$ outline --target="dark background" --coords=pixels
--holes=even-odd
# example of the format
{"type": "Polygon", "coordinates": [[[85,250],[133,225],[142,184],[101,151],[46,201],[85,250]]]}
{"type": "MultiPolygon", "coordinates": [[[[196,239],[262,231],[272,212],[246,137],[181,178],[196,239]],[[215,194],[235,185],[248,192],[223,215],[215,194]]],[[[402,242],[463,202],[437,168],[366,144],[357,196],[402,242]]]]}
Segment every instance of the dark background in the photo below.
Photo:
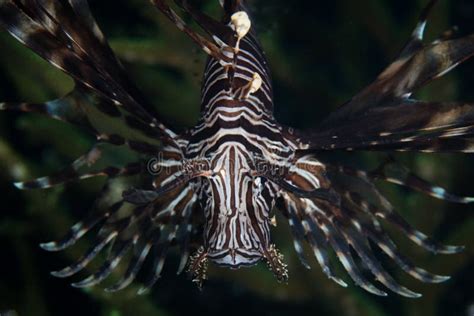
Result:
{"type": "MultiPolygon", "coordinates": [[[[103,292],[100,286],[87,290],[78,290],[68,286],[70,281],[53,278],[49,273],[66,265],[79,256],[90,241],[86,238],[70,251],[62,253],[45,253],[37,244],[60,237],[91,205],[101,180],[90,180],[49,190],[21,192],[12,187],[12,181],[45,175],[66,165],[91,145],[90,137],[67,125],[32,114],[0,113],[0,311],[12,311],[12,315],[178,315],[186,314],[231,315],[287,315],[474,315],[474,219],[472,207],[445,203],[390,185],[383,186],[383,190],[408,221],[421,230],[445,242],[467,245],[465,253],[449,256],[433,256],[415,246],[395,230],[388,228],[402,249],[420,265],[435,273],[452,275],[452,279],[444,284],[426,285],[412,279],[387,262],[388,268],[402,284],[425,295],[421,299],[411,300],[392,295],[386,298],[375,297],[352,285],[346,290],[327,280],[314,260],[312,271],[305,270],[297,261],[286,225],[281,222],[273,237],[289,263],[290,280],[288,285],[279,284],[263,264],[253,268],[234,271],[212,267],[209,280],[201,293],[184,275],[176,276],[176,258],[172,256],[165,268],[163,276],[149,296],[135,296],[139,284],[113,295],[103,292]]],[[[254,12],[254,25],[258,29],[273,72],[276,103],[276,116],[281,122],[298,127],[314,127],[321,118],[371,81],[396,54],[411,32],[425,1],[406,0],[256,1],[250,2],[254,12]]],[[[180,33],[145,0],[96,1],[90,1],[94,13],[116,52],[139,85],[160,112],[181,128],[193,125],[198,116],[200,79],[205,58],[184,34],[180,33]]],[[[17,101],[45,101],[63,95],[73,86],[71,80],[22,46],[2,31],[0,35],[0,100],[17,101]]],[[[424,177],[461,194],[473,194],[474,158],[467,155],[400,154],[396,156],[424,177]]],[[[429,100],[474,100],[474,62],[470,61],[417,93],[417,97],[429,100]]],[[[436,9],[428,27],[429,41],[455,24],[459,27],[459,36],[474,31],[474,0],[444,1],[436,9]]],[[[350,154],[334,154],[332,158],[356,165],[374,166],[384,154],[350,154]]],[[[218,0],[196,1],[210,14],[219,15],[218,0]]]]}

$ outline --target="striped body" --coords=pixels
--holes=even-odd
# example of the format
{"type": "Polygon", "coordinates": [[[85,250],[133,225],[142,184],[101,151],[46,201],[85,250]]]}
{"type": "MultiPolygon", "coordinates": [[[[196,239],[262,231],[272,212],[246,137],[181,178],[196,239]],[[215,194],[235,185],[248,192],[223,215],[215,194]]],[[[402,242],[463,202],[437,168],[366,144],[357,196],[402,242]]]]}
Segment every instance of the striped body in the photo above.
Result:
{"type": "Polygon", "coordinates": [[[285,164],[294,156],[293,148],[281,134],[281,129],[273,118],[273,101],[271,82],[266,60],[255,37],[248,35],[241,41],[238,52],[234,52],[233,61],[228,65],[222,65],[219,60],[210,58],[205,69],[202,90],[202,116],[196,127],[188,132],[189,145],[185,148],[185,158],[190,159],[203,159],[208,160],[212,174],[205,180],[201,190],[202,205],[206,220],[204,236],[204,246],[209,258],[217,264],[233,267],[253,265],[262,258],[270,245],[270,214],[278,194],[278,188],[258,175],[258,164],[262,157],[271,158],[273,163],[285,164]],[[245,88],[252,80],[256,72],[263,80],[261,88],[254,94],[245,95],[245,88]]]}

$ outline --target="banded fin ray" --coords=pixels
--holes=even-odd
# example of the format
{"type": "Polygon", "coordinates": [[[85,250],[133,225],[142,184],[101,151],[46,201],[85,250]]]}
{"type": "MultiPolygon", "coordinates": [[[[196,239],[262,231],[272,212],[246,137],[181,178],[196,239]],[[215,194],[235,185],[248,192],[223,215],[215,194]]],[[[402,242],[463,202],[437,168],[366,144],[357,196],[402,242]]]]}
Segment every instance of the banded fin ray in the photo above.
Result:
{"type": "Polygon", "coordinates": [[[303,224],[305,228],[306,232],[306,236],[309,243],[313,251],[313,253],[326,276],[337,284],[343,287],[348,287],[347,283],[338,277],[333,273],[334,269],[330,261],[327,249],[330,245],[327,238],[323,234],[320,229],[315,222],[310,216],[304,216],[303,224]]]}
{"type": "Polygon", "coordinates": [[[50,272],[53,276],[61,278],[65,278],[73,275],[77,273],[83,269],[97,256],[99,252],[115,238],[118,233],[117,231],[113,231],[106,235],[107,236],[97,238],[92,247],[87,251],[85,253],[79,260],[72,264],[58,271],[50,272]]]}
{"type": "Polygon", "coordinates": [[[104,166],[104,163],[108,163],[113,157],[117,158],[116,148],[107,144],[103,144],[99,143],[94,146],[87,153],[75,160],[72,164],[53,175],[39,178],[38,179],[21,182],[16,182],[15,186],[20,189],[25,189],[48,188],[68,182],[99,176],[105,176],[112,178],[120,176],[129,176],[138,174],[143,172],[144,166],[141,161],[126,162],[124,167],[104,166]]]}
{"type": "Polygon", "coordinates": [[[410,99],[411,94],[431,81],[444,75],[474,55],[474,34],[458,39],[439,40],[427,45],[422,44],[423,35],[428,15],[437,0],[431,0],[423,12],[417,25],[410,39],[398,58],[381,73],[376,80],[331,114],[319,127],[306,131],[297,132],[306,146],[303,150],[384,150],[438,152],[472,152],[471,143],[463,147],[463,141],[445,141],[446,138],[460,139],[472,137],[473,113],[472,104],[460,103],[425,102],[410,99]],[[436,142],[436,146],[429,146],[431,142],[436,142]]]}
{"type": "Polygon", "coordinates": [[[122,277],[119,281],[113,285],[105,289],[106,292],[115,292],[123,289],[130,285],[134,281],[142,266],[144,261],[148,256],[153,245],[157,242],[160,235],[159,230],[154,229],[150,229],[151,232],[144,233],[144,240],[140,241],[133,245],[133,256],[129,263],[126,271],[122,277]]]}
{"type": "Polygon", "coordinates": [[[31,103],[23,102],[19,103],[9,102],[0,102],[0,110],[13,111],[28,112],[41,114],[57,120],[60,120],[77,126],[95,134],[95,130],[91,125],[83,110],[77,103],[73,102],[74,97],[70,94],[62,98],[41,103],[31,103]]]}
{"type": "Polygon", "coordinates": [[[351,218],[351,222],[353,227],[352,231],[352,235],[356,234],[360,236],[359,242],[366,244],[370,240],[376,245],[393,260],[398,264],[400,268],[413,277],[423,282],[432,283],[437,283],[444,282],[450,278],[446,276],[437,275],[430,273],[423,269],[416,266],[398,250],[395,244],[389,236],[382,228],[377,218],[370,216],[366,209],[366,203],[351,199],[351,195],[346,195],[344,201],[344,212],[351,218]]]}
{"type": "Polygon", "coordinates": [[[350,176],[360,178],[367,182],[375,180],[380,180],[406,187],[438,199],[456,203],[466,204],[474,202],[474,198],[469,196],[461,196],[448,192],[445,188],[428,182],[415,174],[406,167],[397,162],[391,158],[391,159],[383,163],[373,171],[367,172],[360,169],[356,169],[346,166],[329,166],[330,169],[350,176]]]}
{"type": "Polygon", "coordinates": [[[465,204],[474,202],[474,197],[456,195],[449,192],[444,188],[440,186],[432,184],[428,182],[416,175],[407,168],[393,161],[388,162],[383,164],[378,168],[370,173],[370,176],[374,179],[380,179],[395,184],[404,186],[441,200],[445,200],[454,203],[458,203],[465,204]]]}
{"type": "Polygon", "coordinates": [[[154,259],[152,269],[150,274],[147,278],[144,285],[137,291],[139,295],[145,294],[159,279],[168,254],[169,249],[173,243],[178,242],[181,246],[180,252],[181,258],[180,267],[178,267],[178,273],[182,269],[184,257],[187,259],[187,244],[192,232],[188,230],[187,223],[191,215],[191,211],[197,200],[193,185],[188,185],[182,192],[178,192],[166,200],[166,206],[154,216],[152,216],[153,220],[159,220],[163,218],[163,214],[169,213],[170,221],[168,226],[158,242],[154,246],[154,259]],[[185,229],[183,233],[183,228],[185,229]]]}
{"type": "Polygon", "coordinates": [[[408,41],[396,59],[369,85],[335,111],[322,124],[326,126],[363,115],[366,110],[386,104],[394,104],[406,98],[414,92],[434,79],[441,77],[461,63],[470,58],[474,53],[474,34],[458,39],[433,42],[429,44],[424,44],[423,39],[428,17],[438,0],[431,0],[420,15],[419,20],[408,41]]]}
{"type": "MultiPolygon", "coordinates": [[[[97,271],[80,281],[72,284],[75,288],[89,287],[97,285],[106,279],[117,267],[128,252],[133,251],[133,255],[126,265],[126,270],[117,283],[105,289],[109,292],[114,292],[125,288],[134,280],[141,269],[146,258],[151,256],[154,260],[154,264],[152,268],[152,275],[139,293],[142,293],[157,281],[161,273],[170,246],[183,238],[188,240],[191,233],[187,228],[191,215],[191,211],[195,204],[196,198],[194,191],[189,189],[187,194],[176,193],[166,197],[164,201],[135,207],[128,210],[124,208],[119,212],[117,211],[125,204],[121,200],[115,208],[107,213],[107,219],[100,229],[99,234],[106,237],[100,240],[75,263],[63,269],[52,274],[58,277],[68,277],[77,273],[86,267],[108,243],[113,242],[112,250],[97,271]],[[155,208],[163,208],[158,214],[165,213],[170,216],[155,216],[155,208]],[[184,227],[185,231],[179,230],[184,227]]],[[[186,247],[181,251],[188,251],[186,247]]]]}
{"type": "Polygon", "coordinates": [[[346,176],[343,178],[333,176],[331,178],[332,183],[337,187],[336,191],[344,198],[348,198],[367,214],[374,218],[382,218],[403,232],[414,243],[432,253],[452,254],[457,253],[463,250],[463,246],[443,245],[424,234],[413,227],[400,215],[396,211],[390,202],[383,197],[383,196],[369,179],[361,177],[352,177],[346,176]]]}
{"type": "MultiPolygon", "coordinates": [[[[400,295],[411,298],[416,298],[422,296],[398,284],[384,269],[375,257],[369,243],[369,239],[384,252],[406,272],[413,277],[423,282],[438,283],[446,281],[449,277],[430,273],[425,270],[414,265],[410,260],[400,253],[394,243],[382,229],[376,217],[393,218],[387,220],[393,223],[399,221],[400,217],[391,209],[386,210],[388,214],[380,216],[371,209],[370,203],[362,199],[356,194],[342,194],[342,202],[340,211],[333,211],[338,207],[326,208],[319,208],[316,204],[305,202],[310,200],[300,197],[287,195],[298,207],[293,209],[295,214],[299,212],[301,217],[300,221],[303,225],[308,236],[307,241],[314,248],[314,239],[321,230],[343,266],[357,285],[374,294],[383,296],[387,294],[374,286],[361,273],[348,247],[352,247],[357,255],[361,260],[360,264],[370,270],[376,279],[392,291],[400,295]],[[307,208],[303,213],[300,208],[307,208]]],[[[445,253],[459,250],[453,246],[442,246],[411,228],[405,227],[404,231],[407,233],[408,237],[428,250],[445,253]]],[[[322,256],[329,245],[321,244],[323,252],[315,251],[316,256],[326,274],[331,278],[333,277],[330,271],[326,255],[322,256]]],[[[343,286],[347,286],[344,281],[334,278],[336,282],[343,286]]],[[[402,226],[408,224],[403,222],[402,226]]]]}
{"type": "Polygon", "coordinates": [[[137,153],[144,153],[155,155],[160,151],[161,144],[165,142],[168,144],[175,145],[166,138],[161,138],[160,133],[153,128],[130,116],[124,115],[123,111],[115,106],[111,101],[96,94],[91,90],[81,85],[76,85],[73,91],[61,98],[43,103],[22,103],[4,102],[0,103],[0,110],[5,110],[36,113],[43,115],[50,118],[70,123],[95,136],[99,142],[107,142],[118,146],[125,145],[137,153]]]}
{"type": "Polygon", "coordinates": [[[299,259],[303,266],[307,269],[311,269],[307,259],[304,253],[303,246],[303,242],[306,234],[302,223],[302,219],[298,218],[296,207],[294,204],[294,201],[289,198],[285,198],[285,208],[288,214],[288,218],[289,224],[293,237],[293,241],[294,247],[299,259]]]}
{"type": "Polygon", "coordinates": [[[230,29],[222,23],[216,20],[208,15],[197,9],[191,4],[189,0],[174,0],[174,2],[182,8],[186,12],[191,15],[192,19],[198,23],[201,28],[205,31],[211,36],[216,36],[220,38],[226,38],[233,35],[230,29]]]}
{"type": "Polygon", "coordinates": [[[195,194],[187,203],[184,208],[181,222],[177,230],[177,235],[176,239],[179,246],[180,258],[179,265],[177,271],[178,275],[182,273],[186,267],[189,259],[190,253],[190,245],[191,239],[193,232],[193,226],[191,220],[191,216],[195,210],[197,197],[195,194]]]}
{"type": "Polygon", "coordinates": [[[342,122],[335,127],[314,132],[309,138],[311,139],[308,150],[406,150],[421,151],[428,148],[431,141],[435,150],[441,152],[463,152],[467,150],[472,150],[471,144],[466,142],[464,147],[461,140],[456,147],[456,139],[465,139],[469,142],[474,130],[474,105],[470,103],[452,103],[412,101],[408,100],[394,106],[386,106],[370,109],[361,116],[342,122]]]}
{"type": "Polygon", "coordinates": [[[401,59],[405,57],[411,56],[420,50],[424,47],[423,39],[429,16],[435,6],[439,0],[430,0],[429,2],[422,11],[419,16],[418,21],[414,29],[411,34],[410,38],[401,51],[397,59],[401,59]]]}
{"type": "Polygon", "coordinates": [[[124,202],[120,201],[107,208],[107,211],[103,212],[99,212],[94,208],[90,215],[85,219],[80,221],[71,227],[67,234],[64,237],[57,241],[45,243],[43,243],[39,246],[45,250],[50,251],[60,251],[70,247],[75,244],[78,240],[101,221],[109,217],[116,212],[122,207],[123,203],[124,202]]]}
{"type": "MultiPolygon", "coordinates": [[[[362,263],[367,266],[370,271],[378,281],[388,288],[392,291],[402,296],[410,298],[416,298],[421,297],[421,294],[412,291],[398,284],[382,267],[377,258],[373,254],[367,242],[361,239],[359,232],[354,232],[354,230],[349,229],[346,227],[342,227],[338,230],[344,235],[344,237],[355,251],[360,258],[362,263]]],[[[335,224],[337,228],[340,224],[335,224]]]]}
{"type": "Polygon", "coordinates": [[[388,236],[383,230],[364,226],[364,230],[368,236],[376,245],[402,268],[406,273],[419,280],[426,283],[439,283],[444,282],[450,279],[450,276],[437,275],[429,272],[423,269],[416,266],[405,256],[398,250],[396,245],[388,236]]]}
{"type": "Polygon", "coordinates": [[[90,287],[98,284],[108,277],[117,266],[129,250],[136,242],[138,236],[135,236],[129,240],[117,242],[113,245],[112,249],[107,259],[98,270],[98,271],[86,278],[78,282],[75,282],[71,284],[73,287],[80,288],[90,287]]]}
{"type": "Polygon", "coordinates": [[[2,0],[0,4],[0,23],[15,37],[42,57],[74,78],[74,79],[120,106],[131,115],[156,129],[165,137],[172,137],[176,135],[146,111],[142,105],[147,105],[145,99],[128,78],[119,62],[102,36],[98,38],[94,35],[99,32],[90,31],[86,26],[94,26],[95,23],[87,8],[78,9],[82,2],[57,2],[51,13],[49,7],[44,7],[40,1],[34,1],[36,12],[45,12],[52,23],[56,24],[54,28],[41,24],[45,20],[40,16],[32,14],[33,10],[27,9],[17,0],[2,0]],[[75,13],[74,8],[79,11],[79,15],[75,13]],[[86,23],[82,20],[87,16],[86,23]],[[82,47],[88,46],[88,50],[82,47]]]}
{"type": "Polygon", "coordinates": [[[377,296],[387,296],[387,293],[377,288],[365,278],[356,264],[351,253],[349,245],[345,239],[339,234],[333,224],[325,218],[319,215],[313,214],[313,220],[319,219],[319,225],[322,227],[325,234],[341,263],[352,279],[355,283],[357,285],[361,287],[365,290],[377,296]]]}
{"type": "Polygon", "coordinates": [[[185,23],[182,19],[166,2],[166,0],[152,0],[152,3],[172,22],[182,31],[190,37],[196,44],[200,46],[202,50],[215,59],[221,61],[229,63],[233,59],[226,55],[219,46],[193,30],[185,23]]]}

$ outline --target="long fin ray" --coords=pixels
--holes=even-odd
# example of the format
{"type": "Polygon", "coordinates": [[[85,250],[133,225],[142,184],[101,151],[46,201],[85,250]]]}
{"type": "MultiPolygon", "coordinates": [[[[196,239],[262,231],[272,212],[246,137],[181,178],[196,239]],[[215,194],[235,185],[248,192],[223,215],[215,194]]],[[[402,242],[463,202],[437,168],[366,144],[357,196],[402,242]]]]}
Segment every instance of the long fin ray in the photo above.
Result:
{"type": "Polygon", "coordinates": [[[108,158],[108,147],[103,144],[97,144],[89,151],[84,155],[75,160],[72,164],[53,175],[23,182],[16,182],[15,186],[20,189],[25,189],[48,188],[67,182],[99,176],[106,176],[110,178],[121,176],[131,176],[142,172],[144,168],[142,162],[129,162],[123,167],[119,167],[109,166],[103,167],[104,162],[107,163],[104,158],[108,158]]]}
{"type": "Polygon", "coordinates": [[[404,296],[410,298],[417,298],[421,297],[421,294],[412,291],[396,283],[394,279],[384,270],[376,258],[373,256],[372,251],[364,241],[360,240],[361,238],[357,232],[353,233],[346,227],[342,227],[336,224],[339,230],[343,234],[345,238],[356,252],[361,259],[361,260],[369,269],[376,279],[388,288],[399,295],[404,296]]]}
{"type": "Polygon", "coordinates": [[[132,239],[125,241],[121,241],[119,245],[115,244],[111,253],[108,258],[104,263],[98,270],[98,271],[81,281],[70,284],[74,287],[79,288],[91,287],[101,282],[110,275],[120,262],[132,246],[136,241],[136,237],[132,239]]]}

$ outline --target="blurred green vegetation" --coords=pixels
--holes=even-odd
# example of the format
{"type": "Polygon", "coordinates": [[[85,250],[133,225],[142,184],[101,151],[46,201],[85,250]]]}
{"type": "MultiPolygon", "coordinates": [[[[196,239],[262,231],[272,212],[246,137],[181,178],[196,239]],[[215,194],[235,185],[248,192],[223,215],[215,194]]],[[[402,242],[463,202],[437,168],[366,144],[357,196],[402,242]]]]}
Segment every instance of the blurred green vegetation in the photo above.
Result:
{"type": "MultiPolygon", "coordinates": [[[[100,287],[85,291],[70,288],[67,280],[54,279],[48,272],[62,267],[76,258],[89,245],[87,238],[71,251],[54,255],[40,250],[37,243],[60,237],[91,205],[103,179],[91,180],[49,190],[20,192],[11,185],[12,181],[45,175],[66,165],[89,147],[92,138],[71,126],[32,114],[0,113],[0,188],[3,200],[0,209],[0,243],[1,249],[0,312],[10,310],[20,315],[178,315],[192,313],[212,315],[236,315],[246,313],[265,315],[474,315],[474,218],[471,207],[445,203],[390,185],[381,185],[389,198],[411,224],[445,242],[467,245],[465,253],[451,256],[430,255],[409,243],[401,234],[387,227],[403,250],[421,266],[433,272],[454,276],[448,283],[433,285],[422,284],[399,271],[387,260],[380,258],[401,283],[424,294],[423,299],[411,300],[391,295],[387,298],[374,297],[353,286],[343,289],[326,279],[314,260],[313,270],[307,271],[299,263],[293,251],[288,229],[281,218],[273,237],[289,262],[290,280],[288,285],[279,284],[263,264],[253,268],[234,271],[211,267],[210,278],[201,293],[185,276],[176,276],[177,258],[171,256],[161,279],[148,296],[136,296],[137,285],[113,295],[103,292],[100,287]]],[[[302,128],[316,125],[322,118],[373,79],[398,51],[410,33],[425,1],[396,0],[274,1],[251,1],[257,28],[273,71],[277,118],[283,123],[302,128]]],[[[194,124],[199,114],[199,88],[205,56],[145,0],[96,1],[89,1],[99,23],[132,76],[159,112],[181,129],[194,124]]],[[[4,32],[0,32],[0,101],[45,101],[65,94],[73,86],[70,79],[23,47],[4,32]]],[[[474,194],[471,181],[474,177],[474,158],[466,155],[403,154],[396,156],[424,177],[461,194],[474,194]]],[[[474,100],[474,65],[471,61],[418,93],[417,97],[435,100],[474,100]]],[[[474,1],[470,0],[444,1],[435,10],[428,28],[428,39],[432,39],[453,25],[458,25],[461,35],[473,32],[474,1]]],[[[353,165],[373,166],[383,158],[383,154],[349,154],[332,156],[353,165]]],[[[219,16],[218,0],[195,1],[210,14],[219,16]]]]}

